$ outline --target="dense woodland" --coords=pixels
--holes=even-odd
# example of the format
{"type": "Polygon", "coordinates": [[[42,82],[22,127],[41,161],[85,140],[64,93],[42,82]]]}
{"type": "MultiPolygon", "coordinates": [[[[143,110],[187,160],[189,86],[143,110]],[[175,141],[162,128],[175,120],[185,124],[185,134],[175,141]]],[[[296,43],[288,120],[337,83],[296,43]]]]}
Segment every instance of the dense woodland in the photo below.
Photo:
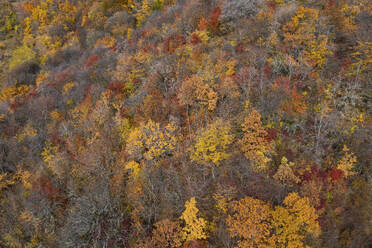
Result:
{"type": "Polygon", "coordinates": [[[112,248],[116,247],[153,248],[301,248],[372,247],[372,79],[372,3],[367,0],[37,0],[0,0],[0,248],[31,248],[112,248]]]}

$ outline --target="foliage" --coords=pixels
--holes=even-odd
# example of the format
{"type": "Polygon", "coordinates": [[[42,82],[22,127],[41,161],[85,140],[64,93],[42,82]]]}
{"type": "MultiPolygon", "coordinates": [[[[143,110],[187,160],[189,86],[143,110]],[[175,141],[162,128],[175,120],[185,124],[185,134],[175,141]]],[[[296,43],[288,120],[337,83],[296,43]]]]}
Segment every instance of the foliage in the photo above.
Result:
{"type": "Polygon", "coordinates": [[[283,28],[284,33],[285,41],[290,43],[292,47],[296,47],[304,49],[304,55],[308,57],[310,61],[314,64],[312,65],[322,67],[325,63],[325,56],[331,53],[327,48],[328,38],[324,35],[320,34],[316,35],[319,18],[319,13],[317,9],[307,8],[300,6],[297,10],[296,14],[283,28]]]}
{"type": "Polygon", "coordinates": [[[292,185],[300,182],[300,179],[295,175],[293,171],[293,167],[294,163],[293,162],[289,162],[288,164],[288,161],[286,157],[283,157],[277,171],[273,177],[274,179],[279,181],[284,184],[292,185]]]}
{"type": "Polygon", "coordinates": [[[3,100],[13,99],[19,97],[25,97],[29,92],[31,88],[30,86],[25,85],[21,85],[21,86],[13,88],[14,87],[8,88],[2,88],[1,92],[1,96],[0,99],[3,100]]]}
{"type": "Polygon", "coordinates": [[[36,60],[36,53],[30,48],[26,46],[20,46],[13,51],[12,56],[9,63],[9,70],[11,70],[17,66],[22,64],[23,63],[28,61],[32,61],[36,60]]]}
{"type": "Polygon", "coordinates": [[[197,141],[194,148],[191,149],[191,153],[190,157],[192,161],[196,161],[201,163],[206,164],[212,163],[218,166],[222,160],[226,159],[230,156],[227,150],[229,146],[233,141],[233,137],[230,132],[230,128],[228,124],[223,123],[222,120],[218,120],[213,123],[209,125],[204,129],[200,133],[197,138],[197,141]]]}
{"type": "Polygon", "coordinates": [[[293,248],[298,247],[304,247],[304,240],[306,237],[306,235],[311,235],[318,236],[320,233],[320,228],[319,224],[317,220],[318,216],[315,209],[310,205],[310,201],[307,197],[302,198],[296,193],[290,193],[284,200],[284,207],[280,206],[276,207],[272,214],[272,225],[275,230],[276,235],[275,240],[278,247],[289,247],[293,248]]]}
{"type": "Polygon", "coordinates": [[[14,31],[17,31],[19,27],[17,20],[17,16],[15,12],[14,12],[12,8],[11,3],[5,1],[0,4],[1,9],[0,12],[2,17],[0,21],[0,34],[6,33],[5,38],[9,38],[14,35],[14,31]]]}
{"type": "Polygon", "coordinates": [[[372,209],[370,151],[371,135],[371,5],[369,0],[348,1],[266,0],[105,0],[97,1],[75,0],[4,0],[0,5],[0,247],[147,247],[170,247],[370,247],[372,209]]]}
{"type": "Polygon", "coordinates": [[[229,226],[230,236],[239,238],[238,247],[307,247],[304,242],[307,235],[319,236],[320,232],[320,228],[317,215],[315,209],[311,206],[308,198],[302,198],[296,193],[291,193],[283,200],[284,206],[276,206],[274,209],[268,204],[263,201],[249,197],[242,198],[241,200],[231,203],[231,215],[228,216],[227,221],[229,226]]]}
{"type": "Polygon", "coordinates": [[[148,160],[157,159],[161,157],[168,156],[172,154],[176,147],[177,139],[175,136],[176,127],[171,123],[170,123],[162,129],[159,123],[156,123],[151,120],[149,120],[146,124],[142,124],[140,127],[135,129],[129,134],[127,142],[127,151],[130,156],[137,158],[141,158],[143,157],[148,160]]]}
{"type": "Polygon", "coordinates": [[[167,248],[180,247],[181,245],[181,235],[180,237],[181,229],[179,223],[171,221],[169,219],[165,219],[155,223],[155,227],[152,233],[152,243],[153,247],[160,248],[167,248]]]}
{"type": "Polygon", "coordinates": [[[227,219],[227,223],[229,227],[230,236],[233,238],[238,237],[239,239],[238,243],[238,247],[242,248],[257,247],[275,247],[275,243],[272,234],[270,223],[271,208],[270,205],[260,200],[249,197],[245,197],[238,201],[231,202],[231,215],[229,215],[227,219]]]}
{"type": "Polygon", "coordinates": [[[270,144],[267,139],[267,132],[262,125],[260,113],[253,109],[247,118],[246,116],[244,123],[242,125],[243,135],[242,139],[239,140],[240,148],[244,153],[245,157],[250,160],[255,164],[254,168],[258,170],[265,170],[267,163],[271,160],[267,156],[270,152],[270,144]]]}
{"type": "Polygon", "coordinates": [[[206,83],[198,75],[194,75],[183,82],[179,95],[180,103],[183,105],[188,105],[199,104],[206,107],[209,111],[213,111],[216,107],[218,99],[218,95],[213,89],[213,88],[206,83]]]}
{"type": "Polygon", "coordinates": [[[198,216],[199,209],[196,206],[196,201],[194,197],[193,197],[188,201],[186,201],[185,205],[185,209],[180,218],[185,222],[185,226],[182,230],[182,239],[186,241],[193,241],[205,239],[207,238],[206,227],[207,229],[207,221],[203,218],[198,216]]]}
{"type": "Polygon", "coordinates": [[[349,150],[345,144],[343,149],[344,155],[338,163],[337,165],[337,169],[341,170],[346,178],[347,177],[348,177],[356,173],[353,171],[354,167],[354,165],[357,161],[356,155],[355,157],[352,152],[349,152],[349,150]]]}

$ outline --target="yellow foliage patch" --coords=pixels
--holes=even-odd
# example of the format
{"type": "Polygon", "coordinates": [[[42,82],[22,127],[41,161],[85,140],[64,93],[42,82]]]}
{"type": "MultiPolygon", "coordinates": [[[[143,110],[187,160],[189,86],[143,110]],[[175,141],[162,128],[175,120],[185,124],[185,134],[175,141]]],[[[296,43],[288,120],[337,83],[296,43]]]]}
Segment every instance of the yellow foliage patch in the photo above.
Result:
{"type": "Polygon", "coordinates": [[[337,165],[337,169],[342,170],[345,177],[348,177],[355,174],[354,170],[353,172],[354,166],[354,165],[357,161],[357,159],[352,152],[349,152],[349,150],[345,144],[343,149],[344,155],[338,163],[337,165]]]}
{"type": "Polygon", "coordinates": [[[271,151],[271,146],[267,139],[267,133],[261,122],[261,118],[260,113],[253,109],[249,116],[247,117],[242,125],[243,135],[242,139],[239,140],[240,148],[244,153],[245,157],[253,162],[256,170],[266,170],[266,164],[271,160],[267,156],[271,151]]]}
{"type": "Polygon", "coordinates": [[[194,197],[193,197],[188,201],[186,201],[185,205],[185,209],[180,218],[185,221],[185,226],[182,231],[182,239],[185,241],[193,241],[205,239],[207,238],[206,227],[207,229],[207,221],[203,218],[198,216],[198,212],[199,212],[198,208],[196,206],[196,201],[194,197]]]}
{"type": "Polygon", "coordinates": [[[132,130],[128,137],[127,142],[127,151],[129,155],[139,158],[143,157],[148,160],[157,159],[171,154],[175,150],[177,142],[177,139],[175,135],[176,127],[170,122],[165,128],[161,128],[159,123],[154,122],[150,119],[146,124],[142,124],[139,128],[132,130]]]}
{"type": "Polygon", "coordinates": [[[196,142],[195,147],[190,149],[191,152],[190,159],[207,165],[212,163],[218,166],[221,161],[228,158],[230,156],[227,150],[229,146],[233,140],[233,136],[230,132],[230,128],[228,124],[224,124],[222,120],[217,120],[217,121],[209,125],[205,129],[201,131],[197,138],[196,142]]]}

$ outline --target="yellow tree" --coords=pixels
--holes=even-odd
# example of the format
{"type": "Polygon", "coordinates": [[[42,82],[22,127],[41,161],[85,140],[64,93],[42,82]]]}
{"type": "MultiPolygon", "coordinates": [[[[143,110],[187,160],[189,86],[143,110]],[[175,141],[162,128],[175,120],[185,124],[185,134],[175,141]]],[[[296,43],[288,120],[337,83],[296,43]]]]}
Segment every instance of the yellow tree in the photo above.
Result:
{"type": "Polygon", "coordinates": [[[185,241],[193,241],[205,239],[207,238],[207,232],[206,234],[207,225],[207,221],[203,218],[198,216],[198,212],[199,212],[198,208],[196,206],[196,201],[194,197],[193,197],[188,201],[186,201],[185,205],[185,209],[180,218],[185,222],[185,225],[182,231],[182,239],[185,241]]]}
{"type": "Polygon", "coordinates": [[[267,156],[271,151],[271,146],[267,139],[267,133],[265,129],[262,125],[260,113],[253,109],[249,116],[247,117],[242,125],[243,135],[242,139],[239,140],[239,143],[241,151],[244,152],[245,157],[253,162],[256,170],[262,170],[266,169],[266,164],[271,160],[267,156]]]}
{"type": "Polygon", "coordinates": [[[204,81],[199,75],[194,75],[189,78],[183,81],[178,97],[181,105],[191,105],[198,104],[202,106],[207,108],[208,111],[213,111],[216,107],[218,99],[218,95],[212,87],[204,81]]]}
{"type": "Polygon", "coordinates": [[[28,61],[36,61],[37,55],[36,57],[36,53],[30,48],[24,45],[13,50],[11,60],[10,58],[9,65],[9,70],[11,70],[21,64],[28,61]]]}
{"type": "Polygon", "coordinates": [[[371,71],[372,65],[372,42],[368,41],[357,41],[358,45],[354,48],[355,52],[352,54],[355,61],[352,65],[352,74],[357,74],[363,72],[367,72],[371,71]]]}
{"type": "Polygon", "coordinates": [[[284,206],[277,206],[273,212],[272,210],[272,226],[275,230],[275,240],[277,247],[294,248],[298,248],[309,247],[304,244],[305,238],[309,235],[319,236],[320,232],[320,227],[318,221],[318,216],[314,207],[311,206],[309,198],[305,197],[301,197],[296,193],[290,193],[284,200],[284,206]]]}
{"type": "Polygon", "coordinates": [[[275,241],[271,234],[272,234],[271,226],[269,221],[270,221],[271,210],[270,205],[261,200],[248,197],[246,197],[240,200],[232,202],[231,207],[232,214],[228,216],[227,223],[229,228],[230,236],[233,238],[239,238],[238,245],[239,248],[256,248],[254,247],[270,248],[275,247],[275,241]]]}
{"type": "Polygon", "coordinates": [[[165,127],[161,128],[159,123],[154,122],[150,120],[145,124],[141,124],[139,128],[132,130],[127,140],[127,151],[130,156],[140,159],[143,157],[148,160],[157,159],[166,156],[170,154],[174,151],[176,147],[177,141],[175,133],[177,128],[171,123],[165,127]]]}
{"type": "Polygon", "coordinates": [[[354,170],[353,172],[354,166],[354,165],[357,161],[357,159],[352,152],[349,152],[349,150],[346,145],[344,145],[343,152],[344,152],[344,156],[341,159],[337,165],[337,169],[342,170],[345,177],[348,177],[355,174],[354,170]]]}
{"type": "Polygon", "coordinates": [[[26,97],[30,90],[32,89],[31,86],[23,85],[21,85],[18,87],[12,88],[14,87],[6,88],[2,88],[0,94],[0,101],[14,100],[16,98],[22,98],[26,97]]]}
{"type": "Polygon", "coordinates": [[[300,6],[297,10],[296,15],[287,23],[283,27],[283,34],[285,41],[293,48],[302,51],[306,58],[310,60],[314,66],[322,67],[325,63],[325,57],[331,52],[327,48],[328,43],[328,39],[326,35],[322,35],[318,27],[319,25],[319,11],[311,8],[307,8],[300,6]]]}
{"type": "Polygon", "coordinates": [[[230,128],[228,124],[224,123],[220,119],[209,125],[205,129],[201,131],[197,138],[196,144],[191,150],[191,160],[199,162],[208,165],[212,163],[218,166],[221,161],[229,157],[229,153],[226,151],[229,146],[233,140],[233,136],[230,132],[230,128]]]}

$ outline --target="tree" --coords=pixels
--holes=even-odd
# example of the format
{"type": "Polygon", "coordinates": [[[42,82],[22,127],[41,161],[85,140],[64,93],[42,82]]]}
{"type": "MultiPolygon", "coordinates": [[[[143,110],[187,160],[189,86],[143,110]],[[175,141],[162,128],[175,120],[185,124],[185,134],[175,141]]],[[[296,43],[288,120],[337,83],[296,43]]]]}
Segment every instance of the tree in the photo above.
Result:
{"type": "Polygon", "coordinates": [[[350,176],[355,174],[354,170],[353,172],[354,165],[357,161],[357,159],[352,152],[349,152],[349,150],[345,144],[343,149],[344,155],[338,163],[337,165],[337,169],[341,170],[346,178],[350,176]]]}
{"type": "Polygon", "coordinates": [[[302,51],[306,58],[315,66],[321,67],[325,64],[326,60],[326,56],[331,53],[327,47],[329,40],[327,36],[322,34],[321,30],[319,30],[319,11],[311,8],[307,8],[300,6],[297,10],[296,15],[287,23],[283,27],[283,35],[286,41],[294,50],[298,50],[302,51]]]}
{"type": "Polygon", "coordinates": [[[171,155],[175,150],[177,142],[177,137],[175,136],[176,126],[170,123],[162,129],[159,123],[156,123],[150,120],[145,124],[141,124],[139,128],[135,128],[129,135],[127,142],[127,147],[126,149],[129,155],[137,159],[142,159],[142,157],[148,160],[159,159],[159,158],[171,155]]]}
{"type": "Polygon", "coordinates": [[[178,222],[170,221],[169,219],[165,219],[158,222],[154,224],[155,228],[152,232],[152,240],[151,240],[153,247],[158,248],[171,248],[180,247],[181,245],[181,228],[179,223],[178,222]]]}
{"type": "Polygon", "coordinates": [[[238,243],[238,248],[252,248],[256,247],[271,248],[275,247],[275,242],[272,236],[272,230],[270,221],[271,211],[270,205],[261,200],[248,197],[244,197],[242,200],[231,202],[231,214],[227,218],[228,229],[232,238],[239,238],[238,243]]]}
{"type": "Polygon", "coordinates": [[[9,70],[11,70],[19,65],[23,64],[25,62],[31,61],[35,61],[36,59],[36,53],[30,48],[24,45],[17,48],[12,52],[12,58],[10,59],[9,66],[9,70]]]}
{"type": "Polygon", "coordinates": [[[206,107],[208,111],[213,111],[216,107],[218,99],[218,95],[210,85],[205,82],[199,75],[194,75],[183,81],[178,97],[181,105],[200,105],[206,107]]]}
{"type": "Polygon", "coordinates": [[[213,123],[209,125],[199,133],[195,146],[191,150],[191,154],[190,156],[191,160],[199,162],[208,165],[212,163],[218,166],[221,161],[228,158],[229,154],[227,150],[229,146],[233,141],[233,136],[230,132],[230,128],[228,124],[223,123],[222,119],[219,119],[213,123]]]}
{"type": "Polygon", "coordinates": [[[182,239],[185,241],[194,241],[204,239],[208,238],[207,237],[206,229],[207,227],[207,221],[203,218],[198,215],[199,210],[196,206],[196,201],[194,197],[193,197],[188,201],[186,201],[185,205],[185,209],[180,218],[185,222],[185,226],[182,230],[182,239]]]}
{"type": "Polygon", "coordinates": [[[277,206],[272,213],[272,226],[275,230],[275,242],[277,247],[296,248],[310,247],[305,245],[305,238],[309,235],[318,236],[320,233],[320,227],[318,221],[318,216],[314,207],[311,206],[309,198],[302,198],[296,193],[290,193],[284,200],[284,206],[277,206]]]}
{"type": "Polygon", "coordinates": [[[282,183],[290,186],[296,183],[298,183],[301,181],[300,180],[293,172],[292,168],[294,164],[293,162],[289,162],[288,164],[288,159],[285,157],[283,157],[281,161],[281,163],[277,171],[273,177],[276,180],[281,182],[282,183]]]}
{"type": "Polygon", "coordinates": [[[242,125],[243,135],[242,139],[239,140],[240,149],[243,151],[246,158],[254,163],[254,169],[259,170],[266,170],[266,164],[271,160],[267,156],[271,151],[270,143],[268,141],[267,136],[267,132],[262,125],[260,113],[255,110],[252,110],[248,117],[247,117],[242,125]]]}

